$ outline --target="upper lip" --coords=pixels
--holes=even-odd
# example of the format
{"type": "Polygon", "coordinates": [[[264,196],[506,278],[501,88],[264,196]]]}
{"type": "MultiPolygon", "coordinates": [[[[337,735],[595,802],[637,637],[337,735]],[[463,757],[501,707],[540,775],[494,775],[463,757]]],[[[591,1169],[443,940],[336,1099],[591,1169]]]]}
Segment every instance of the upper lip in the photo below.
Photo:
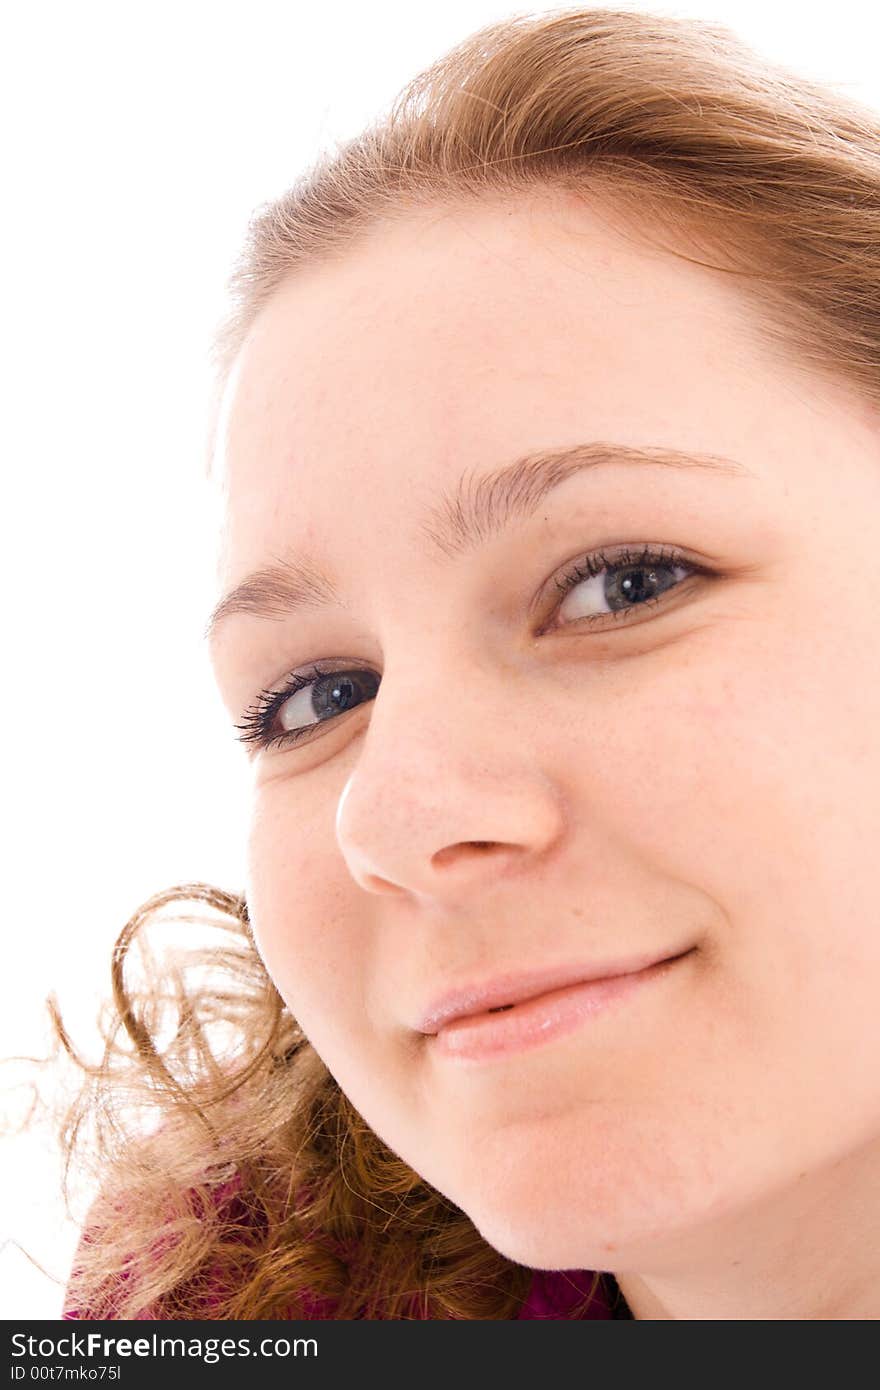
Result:
{"type": "Polygon", "coordinates": [[[692,948],[683,950],[584,964],[570,964],[497,976],[488,981],[451,989],[436,997],[417,1025],[418,1031],[427,1034],[434,1034],[454,1020],[480,1014],[495,1008],[524,1001],[570,985],[637,973],[659,963],[676,959],[692,948]]]}

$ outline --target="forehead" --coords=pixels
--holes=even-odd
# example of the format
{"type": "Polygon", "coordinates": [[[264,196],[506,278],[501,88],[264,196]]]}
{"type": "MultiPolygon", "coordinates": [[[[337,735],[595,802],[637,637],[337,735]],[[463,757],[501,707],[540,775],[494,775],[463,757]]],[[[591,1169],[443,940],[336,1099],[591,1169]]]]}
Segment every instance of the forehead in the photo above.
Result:
{"type": "Polygon", "coordinates": [[[294,540],[322,545],[344,517],[384,517],[393,531],[414,489],[430,493],[468,469],[485,472],[527,451],[592,438],[724,450],[719,434],[719,406],[732,418],[761,400],[761,345],[748,310],[723,275],[679,259],[654,246],[606,205],[592,207],[570,195],[540,196],[413,212],[377,227],[337,261],[300,270],[278,290],[256,320],[227,390],[217,461],[227,500],[222,568],[230,580],[294,540]]]}

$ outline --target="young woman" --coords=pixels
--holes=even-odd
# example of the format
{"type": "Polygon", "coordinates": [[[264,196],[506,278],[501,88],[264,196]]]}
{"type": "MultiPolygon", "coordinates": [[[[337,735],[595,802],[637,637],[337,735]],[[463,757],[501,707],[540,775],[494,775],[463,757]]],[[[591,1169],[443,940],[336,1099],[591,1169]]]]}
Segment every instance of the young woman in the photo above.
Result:
{"type": "Polygon", "coordinates": [[[846,1319],[880,1317],[880,1012],[878,683],[880,679],[880,117],[759,58],[718,25],[627,12],[582,10],[508,21],[477,33],[409,86],[384,120],[324,160],[253,220],[219,341],[210,473],[224,507],[210,648],[219,689],[253,772],[247,879],[243,895],[191,883],[155,896],[126,926],[117,944],[107,1054],[69,1119],[69,1143],[88,1135],[102,1178],[67,1292],[68,1316],[167,1317],[846,1319]],[[147,947],[137,976],[129,947],[172,920],[190,923],[195,902],[219,938],[183,959],[147,947]]]}

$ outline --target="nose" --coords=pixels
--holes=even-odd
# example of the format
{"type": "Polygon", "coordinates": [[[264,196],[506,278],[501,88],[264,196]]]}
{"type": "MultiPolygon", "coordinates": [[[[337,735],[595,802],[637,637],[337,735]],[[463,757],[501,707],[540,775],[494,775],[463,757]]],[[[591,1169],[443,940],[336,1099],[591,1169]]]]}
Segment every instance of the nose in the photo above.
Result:
{"type": "Polygon", "coordinates": [[[336,812],[336,838],[352,878],[368,893],[405,896],[448,907],[527,871],[530,864],[546,856],[562,835],[565,821],[560,792],[539,764],[534,743],[535,714],[512,696],[509,672],[469,674],[450,683],[448,669],[442,682],[424,667],[393,685],[386,670],[359,752],[358,763],[345,784],[336,812]]]}

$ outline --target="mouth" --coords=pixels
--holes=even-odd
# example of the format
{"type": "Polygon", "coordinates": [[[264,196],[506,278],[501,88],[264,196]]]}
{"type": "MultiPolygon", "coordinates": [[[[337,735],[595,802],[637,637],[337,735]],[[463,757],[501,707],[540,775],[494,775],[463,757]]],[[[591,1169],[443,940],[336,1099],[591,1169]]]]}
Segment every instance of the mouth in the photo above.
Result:
{"type": "Polygon", "coordinates": [[[645,963],[635,962],[634,967],[574,978],[561,982],[552,980],[507,986],[508,998],[502,1001],[499,996],[504,984],[483,993],[495,997],[466,999],[462,994],[439,1008],[423,1028],[434,1053],[462,1061],[484,1061],[543,1044],[571,1032],[614,1006],[639,995],[649,984],[657,984],[697,950],[694,946],[681,952],[645,963]]]}

